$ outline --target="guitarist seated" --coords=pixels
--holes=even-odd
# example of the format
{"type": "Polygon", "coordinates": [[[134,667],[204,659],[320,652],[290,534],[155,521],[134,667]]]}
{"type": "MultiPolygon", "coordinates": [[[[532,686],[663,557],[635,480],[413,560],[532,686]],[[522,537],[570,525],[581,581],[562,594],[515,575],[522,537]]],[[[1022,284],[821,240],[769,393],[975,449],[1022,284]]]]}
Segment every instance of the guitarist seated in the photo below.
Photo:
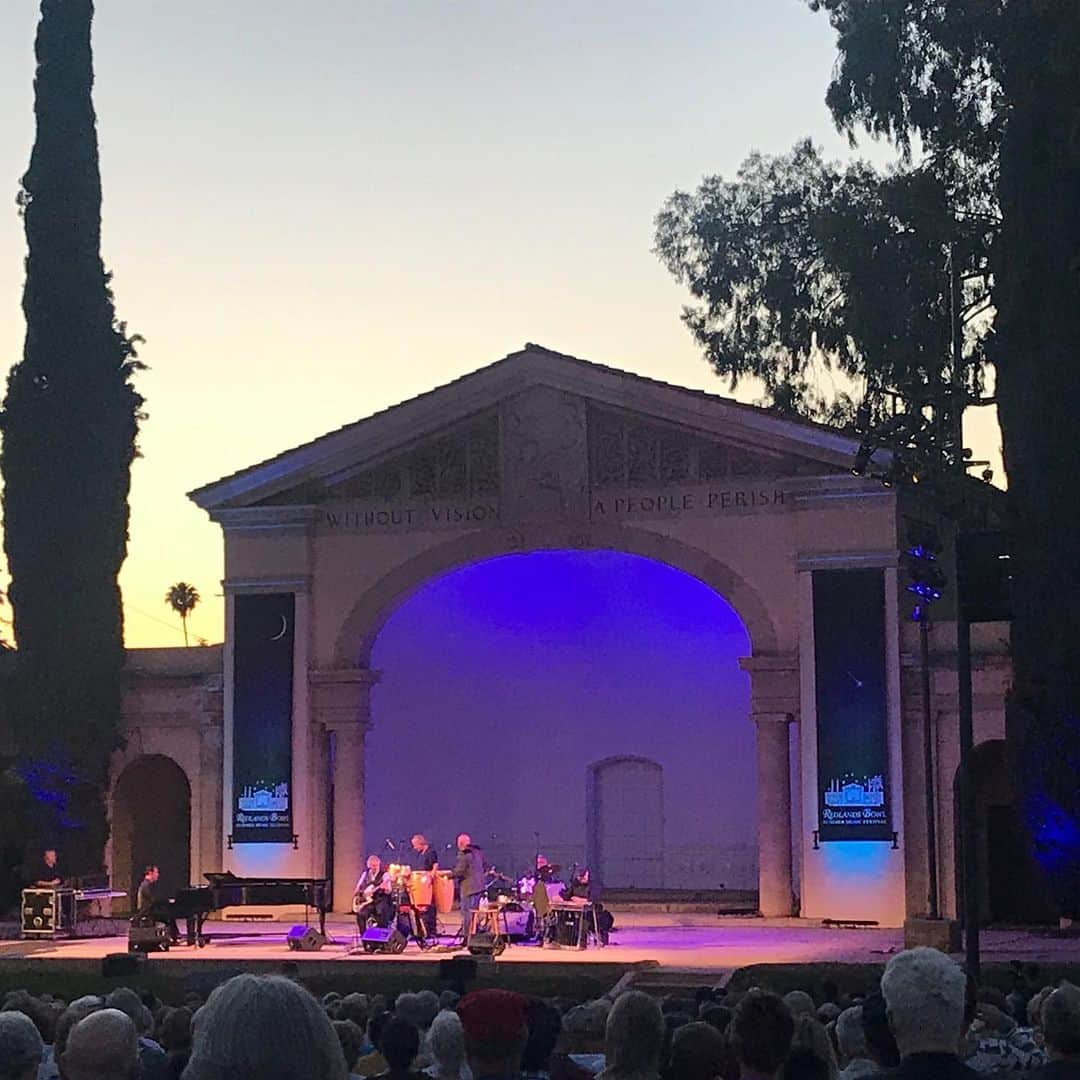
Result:
{"type": "Polygon", "coordinates": [[[367,857],[365,869],[355,886],[352,906],[357,918],[357,923],[361,933],[371,925],[386,927],[390,925],[394,914],[391,898],[391,885],[388,873],[383,872],[380,856],[372,854],[367,857]]]}

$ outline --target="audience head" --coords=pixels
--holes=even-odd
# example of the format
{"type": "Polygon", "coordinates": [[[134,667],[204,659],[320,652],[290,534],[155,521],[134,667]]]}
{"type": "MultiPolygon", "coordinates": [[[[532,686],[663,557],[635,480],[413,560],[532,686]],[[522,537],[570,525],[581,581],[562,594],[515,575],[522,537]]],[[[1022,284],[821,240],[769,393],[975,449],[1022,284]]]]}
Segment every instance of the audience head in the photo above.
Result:
{"type": "Polygon", "coordinates": [[[458,1011],[463,1026],[468,1063],[476,1077],[519,1071],[521,1059],[527,1040],[527,999],[520,994],[500,989],[486,989],[469,993],[460,1002],[458,1011]]]}
{"type": "Polygon", "coordinates": [[[27,1016],[35,1026],[44,1044],[53,1044],[55,1037],[55,1032],[60,1010],[39,997],[35,997],[25,990],[18,990],[5,995],[2,1011],[15,1011],[27,1016]]]}
{"type": "Polygon", "coordinates": [[[528,1036],[522,1059],[522,1070],[534,1072],[547,1071],[561,1033],[562,1021],[558,1011],[551,1005],[537,998],[533,998],[528,1001],[526,1016],[528,1031],[528,1036]]]}
{"type": "Polygon", "coordinates": [[[171,1052],[185,1052],[190,1050],[192,1041],[192,1010],[186,1006],[169,1009],[162,1015],[157,1028],[157,1040],[164,1050],[171,1052]]]}
{"type": "Polygon", "coordinates": [[[1070,984],[1064,984],[1047,996],[1043,1002],[1041,1015],[1043,1035],[1049,1057],[1053,1060],[1080,1060],[1080,988],[1070,984]]]}
{"type": "Polygon", "coordinates": [[[36,1025],[26,1014],[12,1010],[0,1011],[0,1080],[36,1080],[42,1060],[44,1043],[36,1025]]]}
{"type": "Polygon", "coordinates": [[[838,1070],[836,1059],[831,1040],[823,1024],[813,1015],[802,1013],[794,1017],[794,1031],[792,1041],[793,1049],[806,1050],[818,1057],[824,1066],[829,1080],[835,1080],[838,1070]]]}
{"type": "Polygon", "coordinates": [[[183,1076],[188,1080],[345,1080],[346,1070],[340,1043],[328,1017],[310,992],[284,977],[243,974],[217,986],[196,1017],[191,1058],[183,1076]]]}
{"type": "Polygon", "coordinates": [[[70,1004],[60,1016],[57,1022],[54,1043],[54,1057],[59,1061],[65,1050],[69,1034],[76,1024],[91,1014],[104,1008],[104,999],[88,995],[77,999],[70,1004]]]}
{"type": "Polygon", "coordinates": [[[369,1000],[366,995],[359,993],[349,993],[336,1002],[337,1015],[339,1019],[352,1021],[360,1027],[363,1032],[366,1028],[370,1014],[369,1000]]]}
{"type": "Polygon", "coordinates": [[[886,1003],[889,1024],[902,1057],[922,1052],[955,1053],[964,1029],[966,978],[964,971],[948,956],[933,948],[919,947],[896,954],[889,960],[880,986],[886,1003]]]}
{"type": "Polygon", "coordinates": [[[863,1032],[869,1057],[883,1069],[893,1068],[900,1063],[900,1053],[888,1021],[886,1002],[879,990],[865,997],[861,1006],[863,1032]]]}
{"type": "Polygon", "coordinates": [[[722,1033],[726,1031],[730,1023],[732,1009],[728,1006],[715,1003],[708,1003],[701,1007],[699,1019],[704,1022],[709,1024],[722,1033]]]}
{"type": "Polygon", "coordinates": [[[723,1072],[726,1047],[724,1037],[712,1026],[703,1022],[691,1022],[678,1028],[673,1034],[667,1074],[679,1080],[713,1080],[723,1072]]]}
{"type": "Polygon", "coordinates": [[[619,996],[608,1014],[605,1036],[606,1067],[616,1074],[641,1072],[654,1074],[658,1070],[665,1040],[666,1024],[659,1005],[651,996],[639,991],[630,991],[619,996]]]}
{"type": "Polygon", "coordinates": [[[106,1007],[118,1010],[126,1014],[133,1022],[139,1035],[144,1036],[152,1034],[154,1026],[153,1017],[149,1010],[143,1003],[137,992],[127,987],[120,987],[109,993],[105,1000],[106,1007]]]}
{"type": "Polygon", "coordinates": [[[348,1072],[353,1072],[364,1047],[366,1039],[364,1030],[352,1020],[339,1020],[332,1021],[333,1028],[338,1038],[348,1072]]]}
{"type": "Polygon", "coordinates": [[[603,1002],[594,1001],[570,1008],[563,1017],[562,1024],[563,1042],[568,1053],[603,1053],[605,1042],[605,1034],[609,1010],[603,1002]]]}
{"type": "Polygon", "coordinates": [[[459,1076],[465,1061],[465,1038],[461,1020],[455,1011],[441,1011],[435,1018],[429,1031],[429,1043],[432,1055],[441,1076],[459,1076]]]}
{"type": "Polygon", "coordinates": [[[816,1008],[812,996],[804,990],[792,990],[784,995],[783,1000],[788,1007],[793,1017],[803,1014],[816,1015],[816,1008]]]}
{"type": "Polygon", "coordinates": [[[774,1076],[778,1074],[790,1050],[794,1032],[794,1021],[790,1009],[783,999],[774,994],[759,990],[751,990],[736,1004],[728,1031],[733,1051],[743,1072],[763,1076],[774,1076]]]}
{"type": "Polygon", "coordinates": [[[67,1080],[135,1080],[140,1070],[138,1036],[134,1023],[127,1014],[117,1009],[104,1008],[93,1012],[74,1025],[68,1034],[66,1047],[59,1062],[61,1073],[67,1080]]]}
{"type": "Polygon", "coordinates": [[[841,1060],[840,1065],[845,1066],[857,1059],[867,1060],[870,1056],[863,1027],[863,1006],[854,1006],[845,1010],[837,1017],[834,1032],[841,1060]]]}
{"type": "Polygon", "coordinates": [[[408,1070],[419,1050],[420,1038],[418,1029],[412,1024],[401,1018],[394,1016],[387,1020],[381,1031],[379,1048],[391,1071],[403,1072],[408,1070]]]}

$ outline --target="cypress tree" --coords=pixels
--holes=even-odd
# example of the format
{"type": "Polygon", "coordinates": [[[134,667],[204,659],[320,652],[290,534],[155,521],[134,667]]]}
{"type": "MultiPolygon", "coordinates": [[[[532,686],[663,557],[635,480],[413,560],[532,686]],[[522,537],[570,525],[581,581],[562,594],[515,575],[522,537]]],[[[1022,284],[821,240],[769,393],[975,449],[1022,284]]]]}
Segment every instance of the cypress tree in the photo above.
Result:
{"type": "Polygon", "coordinates": [[[9,594],[19,662],[9,710],[15,721],[19,768],[35,800],[34,840],[61,844],[70,871],[98,869],[107,832],[104,800],[109,758],[119,744],[124,625],[117,576],[126,555],[130,477],[142,400],[132,385],[136,341],[116,319],[110,281],[100,254],[101,188],[94,107],[91,38],[94,0],[42,0],[36,42],[35,112],[36,139],[19,196],[28,245],[23,306],[27,326],[23,358],[10,372],[2,417],[5,545],[11,579],[9,594]]]}

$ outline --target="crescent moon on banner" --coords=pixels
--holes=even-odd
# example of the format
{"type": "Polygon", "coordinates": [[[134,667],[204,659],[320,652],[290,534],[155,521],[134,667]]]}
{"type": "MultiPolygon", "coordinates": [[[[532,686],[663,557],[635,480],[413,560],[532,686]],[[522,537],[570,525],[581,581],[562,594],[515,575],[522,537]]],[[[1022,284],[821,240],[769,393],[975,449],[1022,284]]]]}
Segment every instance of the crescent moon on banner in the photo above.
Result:
{"type": "Polygon", "coordinates": [[[281,615],[280,617],[281,625],[279,632],[272,636],[269,640],[274,641],[281,640],[287,632],[288,628],[288,622],[285,616],[281,615]]]}

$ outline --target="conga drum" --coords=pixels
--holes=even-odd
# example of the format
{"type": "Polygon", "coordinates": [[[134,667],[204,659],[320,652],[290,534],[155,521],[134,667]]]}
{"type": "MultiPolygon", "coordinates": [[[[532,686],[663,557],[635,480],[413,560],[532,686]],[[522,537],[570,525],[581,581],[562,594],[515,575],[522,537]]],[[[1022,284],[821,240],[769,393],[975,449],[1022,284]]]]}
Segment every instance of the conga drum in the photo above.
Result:
{"type": "Polygon", "coordinates": [[[428,872],[414,872],[408,878],[408,892],[410,900],[414,907],[425,908],[432,904],[434,887],[432,881],[432,875],[428,872]]]}
{"type": "Polygon", "coordinates": [[[439,914],[447,914],[452,911],[454,898],[454,883],[449,871],[440,871],[435,876],[433,884],[433,892],[436,909],[439,914]]]}

